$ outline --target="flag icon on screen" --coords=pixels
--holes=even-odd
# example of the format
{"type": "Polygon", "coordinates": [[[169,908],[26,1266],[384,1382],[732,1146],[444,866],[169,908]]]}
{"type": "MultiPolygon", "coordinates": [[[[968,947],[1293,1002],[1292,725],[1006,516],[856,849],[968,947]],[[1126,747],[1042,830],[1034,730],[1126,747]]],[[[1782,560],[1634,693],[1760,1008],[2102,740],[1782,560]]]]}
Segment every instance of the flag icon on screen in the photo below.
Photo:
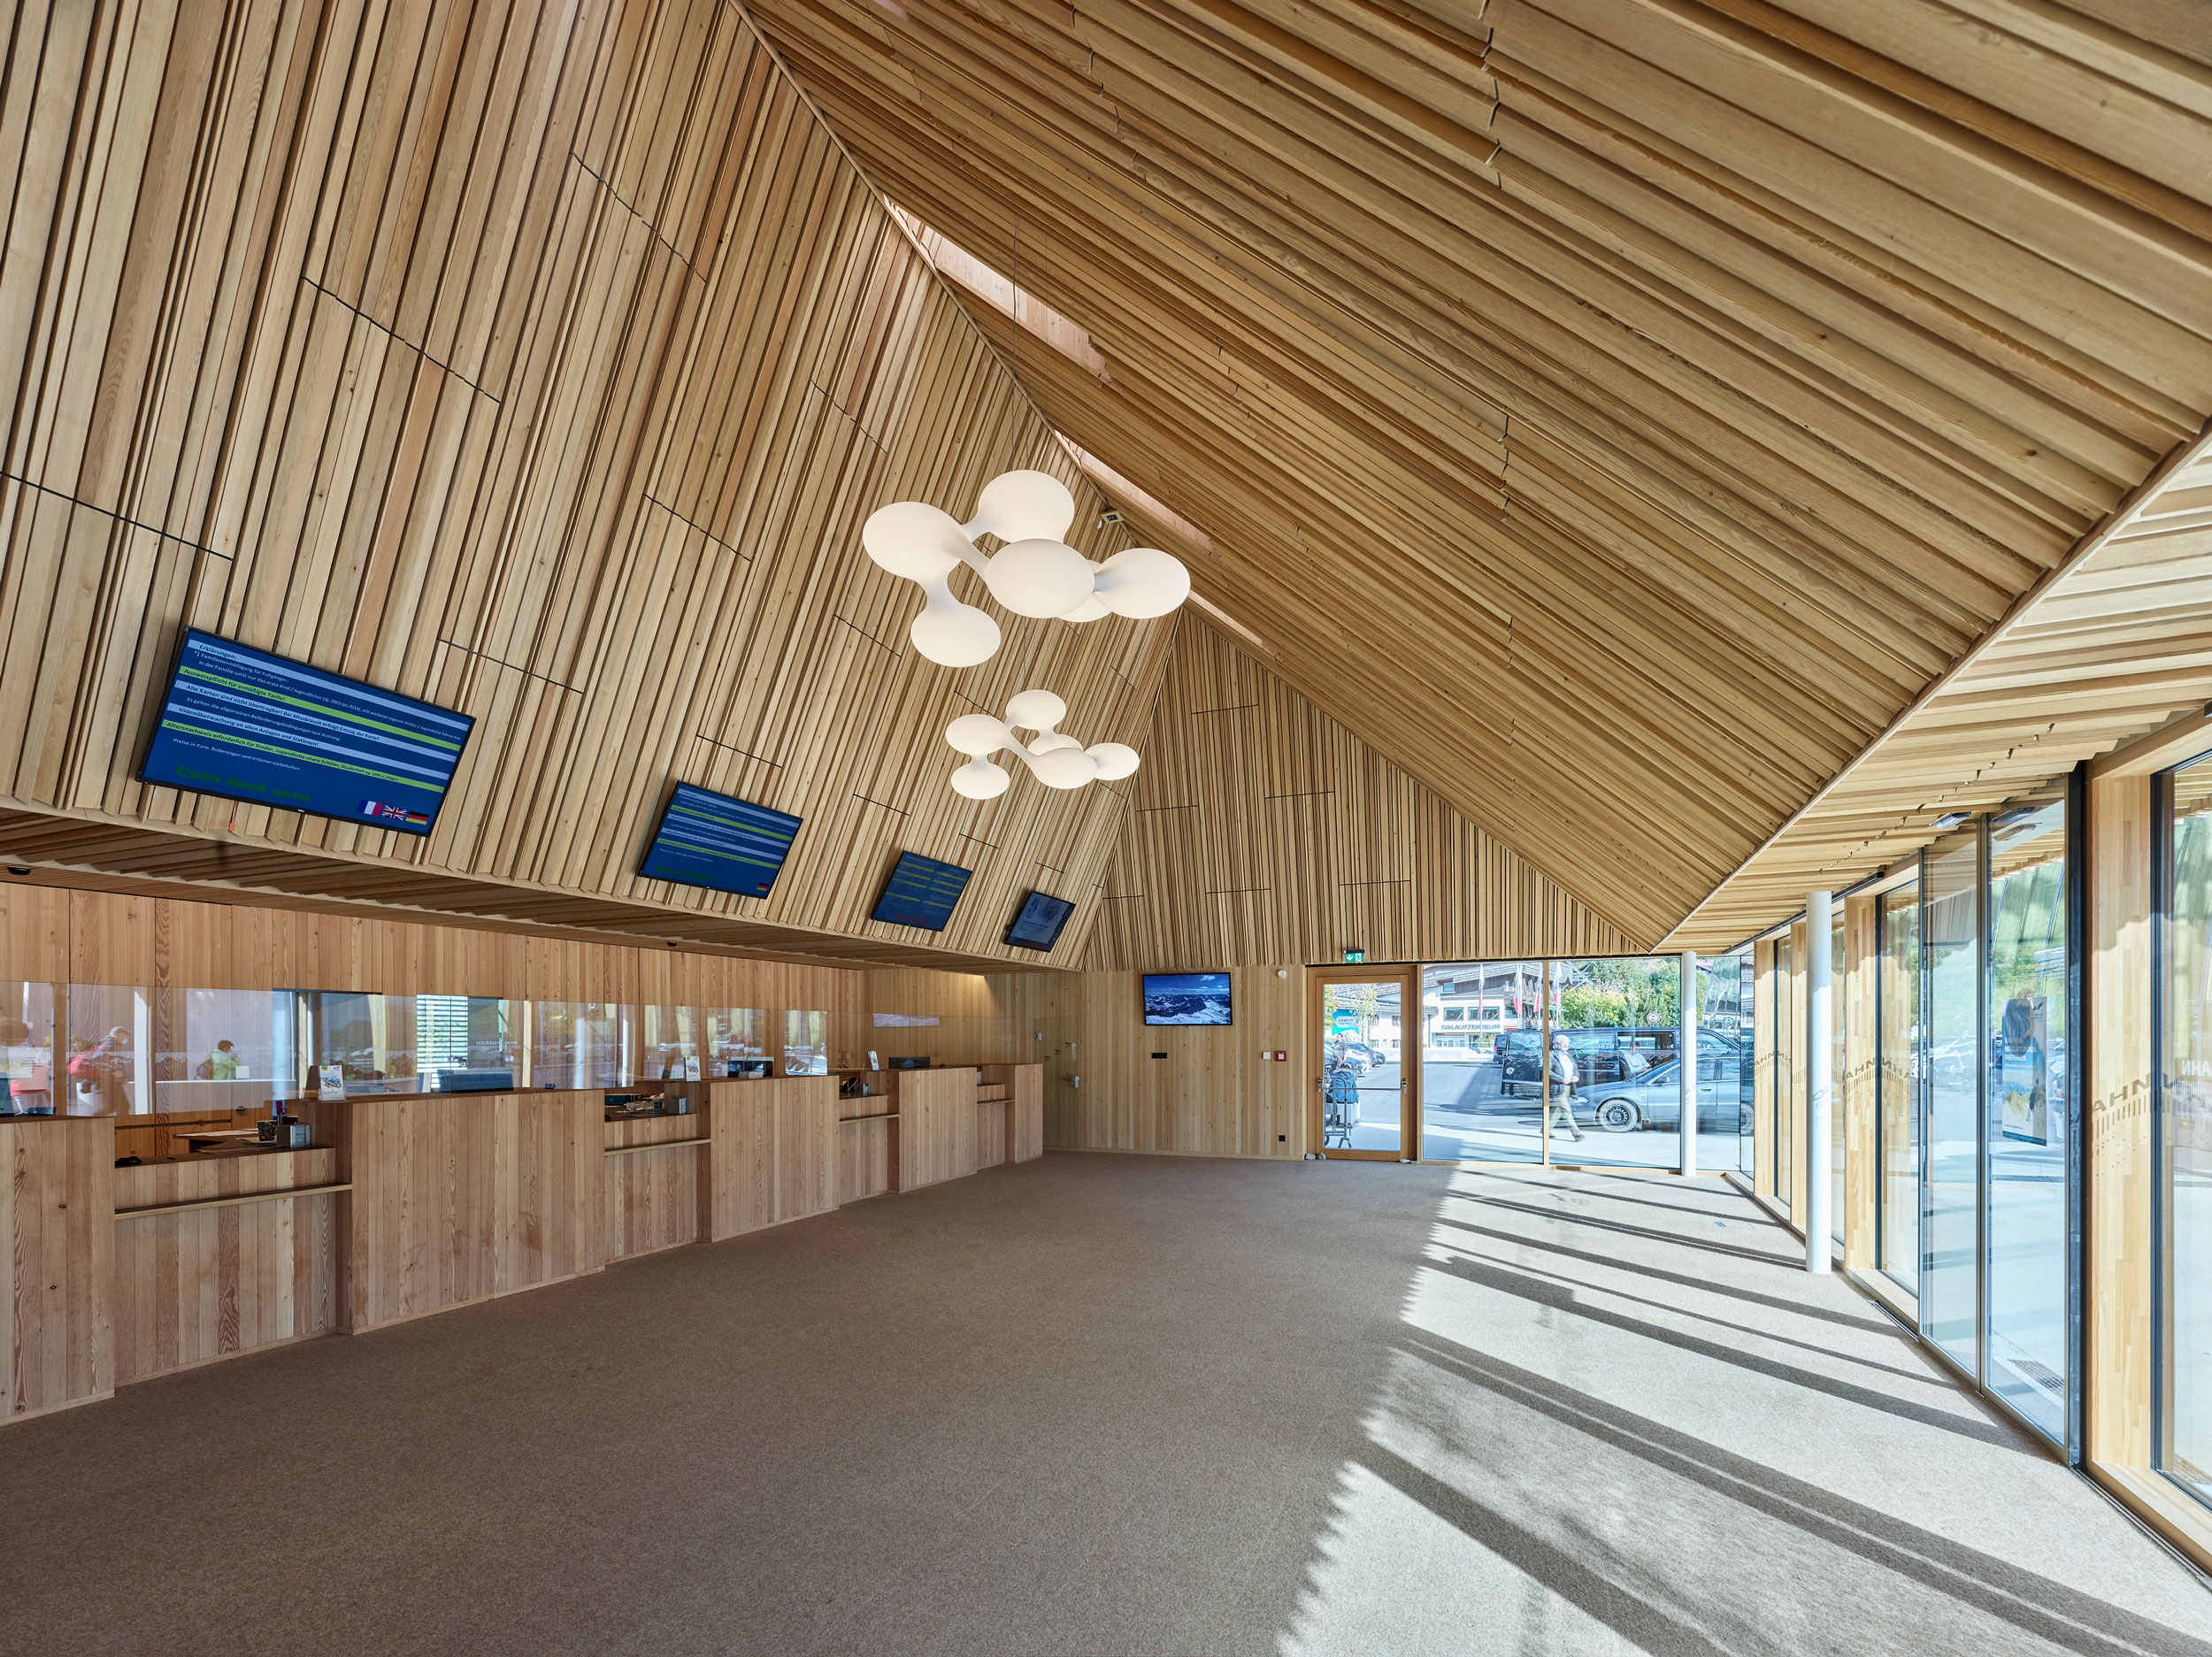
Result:
{"type": "Polygon", "coordinates": [[[427,827],[430,820],[426,814],[398,805],[379,802],[372,800],[363,802],[362,812],[365,817],[398,822],[412,827],[427,827]]]}

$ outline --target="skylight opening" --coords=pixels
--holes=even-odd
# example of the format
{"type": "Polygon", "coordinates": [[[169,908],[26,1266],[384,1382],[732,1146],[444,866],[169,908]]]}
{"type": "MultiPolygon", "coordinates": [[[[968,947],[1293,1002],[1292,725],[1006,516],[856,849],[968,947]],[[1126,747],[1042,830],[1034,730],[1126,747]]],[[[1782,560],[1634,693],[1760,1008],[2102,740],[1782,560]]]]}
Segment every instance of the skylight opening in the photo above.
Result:
{"type": "Polygon", "coordinates": [[[894,203],[887,204],[940,272],[1015,321],[1017,325],[1104,385],[1112,384],[1106,363],[1083,327],[1060,313],[950,241],[913,213],[894,203]]]}

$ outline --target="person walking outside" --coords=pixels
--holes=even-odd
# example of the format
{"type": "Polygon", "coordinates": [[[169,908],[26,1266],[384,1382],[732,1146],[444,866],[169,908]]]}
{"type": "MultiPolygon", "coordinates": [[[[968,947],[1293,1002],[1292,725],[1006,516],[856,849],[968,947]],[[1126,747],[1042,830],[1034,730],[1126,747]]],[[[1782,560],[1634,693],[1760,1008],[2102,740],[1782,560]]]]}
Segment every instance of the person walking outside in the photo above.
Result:
{"type": "Polygon", "coordinates": [[[1549,1063],[1550,1089],[1549,1109],[1557,1114],[1556,1119],[1573,1140],[1579,1142],[1584,1137],[1575,1120],[1572,1106],[1578,1083],[1578,1068],[1564,1033],[1554,1033],[1549,1063]]]}

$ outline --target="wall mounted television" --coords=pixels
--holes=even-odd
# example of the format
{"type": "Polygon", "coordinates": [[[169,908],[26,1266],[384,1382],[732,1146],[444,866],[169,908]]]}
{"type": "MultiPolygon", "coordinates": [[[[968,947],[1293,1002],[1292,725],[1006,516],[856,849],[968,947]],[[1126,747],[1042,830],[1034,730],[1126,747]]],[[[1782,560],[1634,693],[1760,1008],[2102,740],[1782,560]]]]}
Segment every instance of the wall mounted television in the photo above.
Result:
{"type": "Polygon", "coordinates": [[[1232,1024],[1231,974],[1225,972],[1143,974],[1144,1023],[1148,1025],[1228,1025],[1232,1024]]]}
{"type": "Polygon", "coordinates": [[[1008,945],[1047,953],[1054,947],[1075,906],[1072,901],[1033,890],[1029,893],[1002,940],[1008,945]]]}
{"type": "Polygon", "coordinates": [[[426,836],[431,832],[474,722],[472,717],[196,630],[186,631],[139,776],[149,783],[426,836]]]}
{"type": "Polygon", "coordinates": [[[933,931],[942,931],[973,871],[902,850],[870,917],[871,920],[933,931]]]}
{"type": "Polygon", "coordinates": [[[769,895],[803,819],[686,783],[677,783],[640,866],[640,875],[749,896],[769,895]]]}

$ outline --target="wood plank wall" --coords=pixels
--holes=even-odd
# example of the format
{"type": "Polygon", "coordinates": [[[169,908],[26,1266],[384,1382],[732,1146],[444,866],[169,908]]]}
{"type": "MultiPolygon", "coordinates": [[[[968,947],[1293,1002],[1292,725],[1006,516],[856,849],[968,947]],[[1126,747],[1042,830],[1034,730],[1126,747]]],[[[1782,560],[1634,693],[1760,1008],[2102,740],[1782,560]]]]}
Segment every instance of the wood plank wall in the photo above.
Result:
{"type": "Polygon", "coordinates": [[[116,1385],[122,1385],[260,1346],[333,1331],[343,1324],[342,1278],[348,1200],[343,1191],[227,1202],[246,1194],[339,1185],[342,1152],[329,1146],[310,1150],[114,1169],[116,1385]],[[175,1211],[173,1204],[221,1204],[175,1211]],[[134,1215],[131,1209],[170,1209],[134,1215]]]}
{"type": "Polygon", "coordinates": [[[66,862],[571,924],[653,924],[698,940],[791,948],[805,933],[1018,960],[998,941],[1014,899],[1047,881],[1077,901],[1079,939],[1125,802],[1115,790],[1047,791],[1025,778],[987,803],[953,794],[943,725],[1039,683],[1064,696],[1083,740],[1141,741],[1172,624],[1111,618],[1084,627],[1002,616],[1006,647],[982,669],[938,669],[906,644],[916,594],[864,557],[858,527],[885,501],[922,497],[964,513],[983,481],[1014,464],[1051,470],[1077,491],[1075,544],[1096,556],[1130,543],[1018,387],[726,0],[601,0],[518,10],[282,0],[246,9],[171,1],[35,0],[12,34],[0,92],[0,161],[15,180],[0,257],[0,802],[84,821],[10,820],[11,846],[66,862]],[[426,840],[142,784],[133,776],[181,627],[190,624],[465,711],[479,721],[436,832],[426,840]],[[638,856],[673,780],[736,793],[805,818],[792,862],[766,901],[641,880],[638,856]],[[895,852],[909,848],[977,871],[946,934],[887,927],[865,918],[895,852]]]}
{"type": "Polygon", "coordinates": [[[1107,867],[1102,915],[1083,962],[1087,970],[1210,970],[1274,963],[1336,962],[1347,947],[1364,949],[1370,961],[1467,960],[1628,953],[1632,941],[1294,690],[1267,663],[1192,613],[1180,625],[1141,768],[1131,779],[1132,827],[1107,867]]]}
{"type": "Polygon", "coordinates": [[[831,1062],[841,1067],[866,1050],[870,974],[862,970],[743,959],[716,954],[541,938],[424,923],[52,888],[18,879],[0,884],[0,980],[246,990],[291,988],[499,996],[522,1001],[609,1001],[626,1003],[751,1008],[765,1012],[771,1048],[781,1043],[786,1009],[818,1010],[829,1014],[831,1062]]]}
{"type": "Polygon", "coordinates": [[[519,1094],[356,1097],[343,1106],[351,1118],[349,1231],[350,1294],[349,1325],[355,1332],[596,1270],[603,1263],[603,1101],[600,1092],[546,1091],[519,1094]]]}
{"type": "Polygon", "coordinates": [[[112,1120],[104,1117],[0,1123],[0,1237],[7,1251],[7,1293],[0,1294],[0,1351],[5,1354],[4,1422],[107,1395],[116,1385],[114,1308],[115,1229],[109,1175],[113,1161],[112,1120]]]}

